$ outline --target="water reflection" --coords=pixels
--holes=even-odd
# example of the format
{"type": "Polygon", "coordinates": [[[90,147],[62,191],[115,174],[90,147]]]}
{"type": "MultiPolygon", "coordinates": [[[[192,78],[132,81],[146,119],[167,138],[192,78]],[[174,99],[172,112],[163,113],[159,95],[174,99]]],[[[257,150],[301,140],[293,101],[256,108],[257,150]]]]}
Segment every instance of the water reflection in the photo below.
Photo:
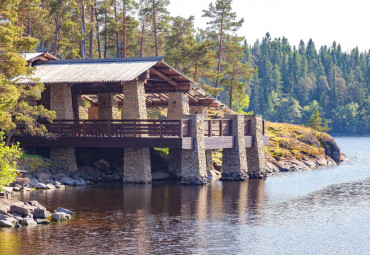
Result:
{"type": "MultiPolygon", "coordinates": [[[[120,184],[70,188],[62,190],[47,190],[20,194],[19,198],[25,201],[38,200],[52,210],[60,206],[76,211],[75,220],[66,223],[17,229],[0,230],[0,254],[167,254],[324,254],[362,254],[370,249],[368,239],[370,231],[370,186],[369,151],[363,150],[354,153],[363,160],[357,162],[349,161],[336,168],[329,168],[308,172],[283,174],[265,181],[253,180],[246,182],[213,182],[207,186],[183,186],[176,183],[154,183],[150,185],[126,185],[120,184]]],[[[353,147],[349,142],[348,148],[353,147]]]]}

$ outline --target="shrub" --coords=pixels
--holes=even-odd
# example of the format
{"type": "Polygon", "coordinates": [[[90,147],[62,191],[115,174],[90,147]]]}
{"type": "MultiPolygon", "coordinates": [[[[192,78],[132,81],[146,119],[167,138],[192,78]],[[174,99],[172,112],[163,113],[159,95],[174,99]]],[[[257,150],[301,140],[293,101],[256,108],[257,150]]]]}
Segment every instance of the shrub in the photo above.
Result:
{"type": "MultiPolygon", "coordinates": [[[[16,176],[17,160],[19,160],[22,155],[22,152],[18,145],[6,146],[5,147],[5,142],[0,142],[0,191],[2,191],[4,186],[8,185],[14,181],[16,176]]],[[[2,137],[0,137],[0,141],[2,141],[2,137]]]]}

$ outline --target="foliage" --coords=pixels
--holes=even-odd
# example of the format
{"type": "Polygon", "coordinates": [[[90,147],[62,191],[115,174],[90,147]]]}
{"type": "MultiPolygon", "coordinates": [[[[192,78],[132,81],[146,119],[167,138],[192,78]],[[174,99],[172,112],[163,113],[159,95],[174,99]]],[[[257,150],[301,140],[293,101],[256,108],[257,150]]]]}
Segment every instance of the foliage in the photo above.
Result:
{"type": "Polygon", "coordinates": [[[18,145],[7,146],[6,147],[5,142],[2,141],[3,135],[1,135],[0,140],[1,140],[0,145],[0,191],[2,191],[4,186],[9,184],[15,180],[16,174],[17,164],[17,160],[21,157],[22,153],[22,152],[18,145]]]}
{"type": "Polygon", "coordinates": [[[258,77],[252,80],[250,84],[251,88],[250,94],[250,110],[263,115],[267,120],[300,124],[306,124],[317,107],[323,123],[334,132],[341,133],[351,133],[370,134],[369,122],[370,110],[368,103],[370,84],[370,56],[369,52],[360,53],[357,47],[349,52],[343,52],[340,45],[335,42],[329,47],[324,45],[317,50],[311,38],[306,45],[302,40],[298,48],[291,46],[285,37],[272,39],[268,32],[262,41],[258,41],[252,46],[248,46],[245,52],[245,61],[258,68],[258,77]]]}
{"type": "Polygon", "coordinates": [[[42,168],[49,168],[51,165],[51,161],[48,161],[44,158],[40,156],[36,155],[32,155],[25,153],[24,152],[22,156],[19,161],[18,159],[18,163],[19,167],[23,170],[25,170],[28,172],[36,172],[40,170],[42,168]]]}
{"type": "Polygon", "coordinates": [[[33,134],[46,134],[45,127],[36,121],[37,115],[46,119],[53,119],[54,113],[47,110],[42,106],[37,106],[28,103],[39,98],[42,91],[44,89],[43,84],[38,83],[32,84],[16,84],[16,79],[10,79],[16,76],[24,78],[31,74],[32,69],[28,67],[26,62],[18,52],[28,51],[35,47],[37,40],[30,37],[21,37],[21,29],[16,25],[17,21],[17,7],[18,1],[8,0],[2,2],[0,9],[0,16],[2,20],[0,23],[0,130],[6,133],[6,145],[8,145],[13,134],[19,131],[19,128],[22,127],[22,131],[33,134]]]}

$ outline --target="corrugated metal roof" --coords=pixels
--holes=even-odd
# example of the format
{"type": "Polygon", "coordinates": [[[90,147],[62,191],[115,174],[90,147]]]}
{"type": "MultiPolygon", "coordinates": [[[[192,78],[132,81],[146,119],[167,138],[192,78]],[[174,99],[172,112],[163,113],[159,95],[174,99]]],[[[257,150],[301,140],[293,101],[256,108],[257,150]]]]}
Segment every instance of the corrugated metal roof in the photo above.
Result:
{"type": "Polygon", "coordinates": [[[22,53],[21,56],[27,61],[28,61],[39,56],[44,54],[44,52],[37,52],[33,53],[22,53]]]}
{"type": "MultiPolygon", "coordinates": [[[[49,83],[78,83],[101,82],[116,82],[129,81],[133,80],[138,76],[160,61],[163,58],[134,58],[124,59],[102,59],[80,60],[49,61],[36,66],[36,69],[32,77],[40,79],[40,82],[48,84],[49,83]]],[[[32,80],[28,79],[18,79],[17,83],[32,83],[32,80]]]]}

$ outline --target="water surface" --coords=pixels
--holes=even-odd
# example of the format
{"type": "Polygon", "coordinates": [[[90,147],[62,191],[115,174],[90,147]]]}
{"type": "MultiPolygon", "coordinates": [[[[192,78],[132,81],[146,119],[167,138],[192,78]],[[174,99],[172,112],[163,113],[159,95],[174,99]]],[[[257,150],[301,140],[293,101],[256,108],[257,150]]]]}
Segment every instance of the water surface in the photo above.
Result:
{"type": "Polygon", "coordinates": [[[248,182],[214,182],[207,186],[182,186],[176,183],[161,182],[150,185],[126,185],[120,184],[70,188],[63,190],[39,191],[18,195],[23,201],[38,200],[52,210],[60,206],[76,211],[75,220],[63,223],[17,229],[0,229],[0,254],[370,254],[370,138],[336,138],[338,143],[349,159],[339,166],[322,168],[312,171],[279,174],[266,180],[252,180],[248,182]]]}

